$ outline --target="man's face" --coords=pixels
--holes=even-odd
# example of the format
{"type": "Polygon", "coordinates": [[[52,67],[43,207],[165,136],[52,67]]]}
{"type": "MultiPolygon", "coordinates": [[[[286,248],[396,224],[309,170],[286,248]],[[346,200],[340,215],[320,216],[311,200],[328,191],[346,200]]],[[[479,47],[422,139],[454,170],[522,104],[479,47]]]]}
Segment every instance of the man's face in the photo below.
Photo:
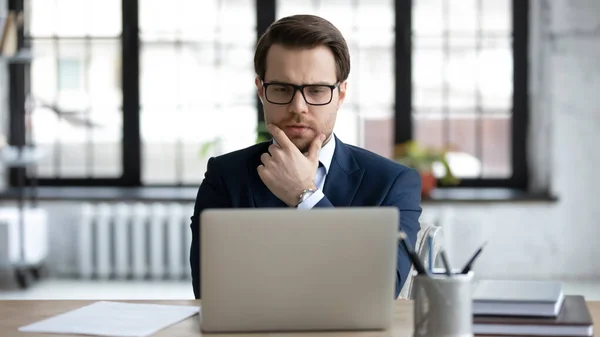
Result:
{"type": "MultiPolygon", "coordinates": [[[[346,81],[339,85],[339,91],[336,87],[330,97],[330,88],[320,87],[308,87],[303,90],[309,103],[319,103],[326,102],[331,96],[331,101],[325,105],[309,105],[299,90],[292,95],[293,89],[278,85],[272,85],[266,89],[261,79],[257,77],[256,84],[259,96],[263,104],[265,123],[274,124],[284,131],[287,136],[298,148],[302,153],[307,152],[312,141],[321,134],[325,134],[328,140],[334,128],[337,112],[345,97],[346,89],[346,81]],[[287,104],[285,98],[286,92],[290,97],[291,101],[287,104]],[[285,104],[275,104],[269,101],[284,102],[285,104]]],[[[310,49],[289,49],[280,45],[275,44],[270,47],[266,61],[266,72],[264,80],[265,84],[276,82],[297,85],[309,85],[318,84],[335,85],[337,81],[335,59],[333,54],[326,46],[321,46],[310,49]]]]}

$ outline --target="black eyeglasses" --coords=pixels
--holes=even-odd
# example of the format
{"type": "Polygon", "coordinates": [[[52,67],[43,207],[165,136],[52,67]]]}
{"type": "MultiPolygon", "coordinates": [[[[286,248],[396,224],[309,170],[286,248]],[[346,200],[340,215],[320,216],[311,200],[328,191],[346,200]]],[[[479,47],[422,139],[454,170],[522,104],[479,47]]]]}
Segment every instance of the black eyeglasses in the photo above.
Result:
{"type": "Polygon", "coordinates": [[[339,86],[339,82],[333,85],[319,84],[297,85],[287,83],[272,82],[268,83],[262,83],[265,91],[265,97],[267,101],[273,104],[284,105],[291,103],[295,95],[296,91],[300,91],[306,103],[310,105],[318,106],[327,105],[332,101],[333,95],[333,90],[339,86]]]}

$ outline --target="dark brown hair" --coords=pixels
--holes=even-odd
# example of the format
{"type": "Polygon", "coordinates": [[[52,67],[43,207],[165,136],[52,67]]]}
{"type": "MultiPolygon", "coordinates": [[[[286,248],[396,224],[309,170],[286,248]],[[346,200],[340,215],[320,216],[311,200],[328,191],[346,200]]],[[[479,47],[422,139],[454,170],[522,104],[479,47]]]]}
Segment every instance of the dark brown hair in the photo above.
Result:
{"type": "Polygon", "coordinates": [[[312,15],[295,15],[283,18],[273,23],[260,38],[257,43],[254,59],[254,66],[256,74],[261,78],[264,79],[266,72],[266,60],[269,49],[273,44],[277,44],[290,48],[312,48],[323,45],[329,48],[335,57],[337,81],[341,82],[347,79],[350,71],[350,57],[348,47],[346,41],[340,31],[332,24],[328,21],[320,17],[312,15]]]}

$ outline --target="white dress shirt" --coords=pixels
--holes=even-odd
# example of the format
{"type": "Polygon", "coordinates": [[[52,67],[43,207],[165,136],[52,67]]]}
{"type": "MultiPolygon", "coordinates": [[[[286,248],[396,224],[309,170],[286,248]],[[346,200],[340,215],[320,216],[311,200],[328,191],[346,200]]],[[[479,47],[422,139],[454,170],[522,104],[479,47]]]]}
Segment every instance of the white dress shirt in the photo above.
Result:
{"type": "Polygon", "coordinates": [[[316,176],[314,181],[317,188],[317,191],[313,193],[309,197],[299,204],[297,208],[306,210],[311,209],[324,197],[323,189],[325,182],[331,163],[334,154],[335,148],[335,138],[332,134],[327,144],[320,149],[319,156],[319,161],[322,165],[317,168],[316,176]]]}

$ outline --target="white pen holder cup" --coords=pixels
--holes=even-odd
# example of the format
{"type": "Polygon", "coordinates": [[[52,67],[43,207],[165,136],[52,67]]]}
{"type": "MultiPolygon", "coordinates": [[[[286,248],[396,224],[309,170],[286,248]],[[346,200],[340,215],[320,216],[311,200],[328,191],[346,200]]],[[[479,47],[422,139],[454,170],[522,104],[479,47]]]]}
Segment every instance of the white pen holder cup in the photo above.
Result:
{"type": "Polygon", "coordinates": [[[422,275],[415,275],[413,288],[414,294],[414,337],[473,337],[472,324],[473,320],[472,311],[472,289],[473,271],[466,274],[455,274],[449,276],[436,270],[430,276],[422,275]]]}

